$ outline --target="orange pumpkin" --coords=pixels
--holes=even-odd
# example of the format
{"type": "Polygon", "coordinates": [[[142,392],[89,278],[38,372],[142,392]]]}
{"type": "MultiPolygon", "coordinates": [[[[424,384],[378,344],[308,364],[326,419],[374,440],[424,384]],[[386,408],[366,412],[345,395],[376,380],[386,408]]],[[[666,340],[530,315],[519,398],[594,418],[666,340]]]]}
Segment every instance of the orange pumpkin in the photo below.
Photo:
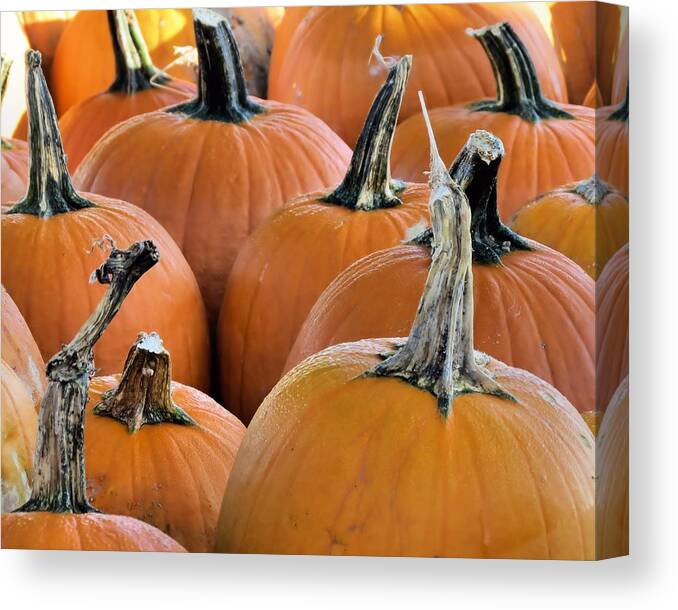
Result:
{"type": "MultiPolygon", "coordinates": [[[[110,45],[104,42],[110,40],[106,10],[84,10],[77,13],[63,32],[55,51],[50,76],[51,88],[58,115],[62,116],[70,107],[106,90],[115,78],[115,61],[110,45]]],[[[174,47],[194,45],[190,10],[168,9],[145,9],[135,11],[153,62],[162,69],[176,59],[174,47]]],[[[194,81],[194,67],[179,62],[168,70],[172,77],[194,81]]]]}
{"type": "Polygon", "coordinates": [[[284,9],[284,13],[280,22],[276,29],[273,47],[272,48],[268,76],[268,91],[279,90],[279,85],[272,85],[272,80],[279,76],[283,62],[287,53],[290,43],[297,28],[307,14],[314,7],[289,6],[284,9]]]}
{"type": "Polygon", "coordinates": [[[32,474],[32,460],[35,444],[37,417],[33,399],[21,380],[3,358],[0,364],[1,429],[2,433],[0,446],[1,454],[1,502],[3,512],[11,512],[29,500],[32,474]]]}
{"type": "Polygon", "coordinates": [[[370,110],[346,176],[340,185],[333,189],[304,195],[283,208],[257,229],[239,252],[227,284],[219,316],[218,337],[221,371],[221,388],[225,403],[245,422],[249,421],[261,402],[280,377],[288,354],[300,327],[317,298],[332,280],[351,263],[368,253],[400,242],[409,227],[428,218],[426,185],[400,183],[391,180],[389,160],[391,142],[411,66],[411,56],[405,56],[392,67],[370,110]]]}
{"type": "Polygon", "coordinates": [[[44,358],[53,355],[79,327],[93,309],[102,292],[101,287],[90,284],[84,270],[102,255],[93,253],[93,245],[107,235],[107,240],[122,244],[150,235],[163,250],[163,262],[153,270],[144,286],[132,297],[97,347],[96,356],[101,375],[120,371],[129,345],[141,330],[162,332],[169,348],[176,352],[175,367],[176,379],[202,389],[209,387],[209,343],[205,311],[195,278],[180,251],[164,229],[145,212],[127,203],[75,191],[67,170],[54,110],[40,66],[40,53],[32,52],[27,61],[31,61],[27,89],[29,103],[31,171],[27,195],[2,215],[2,281],[28,324],[44,358]]]}
{"type": "Polygon", "coordinates": [[[599,81],[604,92],[604,99],[609,101],[615,59],[619,42],[622,7],[609,4],[586,2],[554,2],[550,4],[551,24],[556,50],[565,76],[570,103],[587,105],[584,100],[593,80],[599,81]]]}
{"type": "Polygon", "coordinates": [[[368,65],[376,38],[383,37],[383,54],[399,57],[409,53],[416,59],[410,89],[403,102],[402,119],[418,112],[415,91],[422,89],[433,107],[445,106],[490,95],[493,89],[492,72],[481,51],[465,33],[467,28],[484,26],[502,20],[510,21],[521,34],[539,64],[538,71],[548,95],[559,101],[568,101],[564,79],[554,50],[532,7],[518,4],[450,4],[445,5],[359,6],[316,7],[310,10],[296,28],[279,68],[272,66],[269,96],[280,101],[299,104],[324,120],[352,147],[356,141],[365,115],[384,75],[378,64],[368,65]]]}
{"type": "Polygon", "coordinates": [[[623,34],[619,46],[615,55],[614,71],[612,81],[612,85],[610,97],[610,103],[614,106],[623,102],[629,86],[629,41],[628,18],[628,7],[618,7],[622,10],[623,34]]]}
{"type": "Polygon", "coordinates": [[[628,198],[629,194],[629,99],[627,90],[625,98],[619,105],[599,108],[596,112],[596,171],[601,178],[616,188],[628,198]]]}
{"type": "Polygon", "coordinates": [[[73,172],[83,158],[104,133],[114,126],[134,116],[184,101],[195,93],[195,87],[191,83],[171,78],[159,70],[151,63],[146,44],[139,29],[134,11],[130,10],[107,11],[116,72],[115,78],[107,91],[97,94],[70,107],[59,121],[64,148],[67,155],[69,171],[73,172]]]}
{"type": "Polygon", "coordinates": [[[596,283],[597,304],[596,317],[596,402],[600,411],[605,409],[619,384],[629,374],[629,247],[627,243],[611,257],[596,283]]]}
{"type": "MultiPolygon", "coordinates": [[[[595,552],[594,438],[580,415],[554,388],[526,371],[515,369],[474,350],[470,223],[472,214],[462,190],[451,181],[439,158],[432,155],[431,198],[435,252],[417,316],[408,339],[373,339],[334,346],[304,361],[275,386],[250,424],[228,483],[219,523],[217,552],[459,557],[592,559],[595,552]]],[[[483,146],[478,155],[493,155],[492,149],[483,146]]]]}
{"type": "Polygon", "coordinates": [[[591,108],[598,108],[603,105],[603,101],[601,92],[595,79],[581,104],[591,108]]]}
{"type": "MultiPolygon", "coordinates": [[[[527,370],[555,386],[582,412],[595,407],[594,314],[595,302],[593,281],[574,263],[556,251],[518,236],[502,224],[497,217],[495,184],[503,150],[481,176],[465,185],[468,143],[452,166],[451,174],[455,182],[464,185],[472,211],[474,291],[475,296],[474,337],[478,349],[509,365],[527,370]]],[[[285,367],[288,372],[301,361],[331,345],[379,336],[404,336],[412,326],[431,262],[431,234],[427,231],[410,243],[377,252],[358,260],[335,279],[318,299],[300,330],[285,367]]],[[[475,132],[469,142],[492,138],[487,132],[475,132]]]]}
{"type": "Polygon", "coordinates": [[[241,422],[206,395],[192,388],[171,381],[171,362],[159,336],[154,333],[140,336],[130,350],[122,375],[94,378],[91,383],[85,417],[85,458],[87,466],[88,496],[95,507],[103,512],[131,516],[146,522],[165,532],[191,552],[208,552],[212,550],[220,505],[235,456],[245,430],[241,422]]]}
{"type": "Polygon", "coordinates": [[[597,468],[596,535],[598,559],[602,559],[626,555],[629,553],[629,395],[628,378],[625,378],[615,392],[605,412],[597,438],[596,463],[597,468]]]}
{"type": "Polygon", "coordinates": [[[44,372],[45,363],[31,332],[16,305],[3,286],[0,286],[1,294],[1,347],[2,359],[16,374],[37,408],[46,386],[46,380],[44,372]]]}
{"type": "Polygon", "coordinates": [[[594,176],[588,180],[563,186],[539,197],[518,211],[511,222],[511,227],[520,234],[555,249],[573,260],[593,278],[597,278],[609,259],[629,239],[629,220],[628,203],[622,194],[594,176]]]}
{"type": "MultiPolygon", "coordinates": [[[[158,261],[159,253],[152,241],[134,243],[128,250],[114,249],[108,259],[92,275],[101,283],[110,286],[94,312],[72,340],[53,357],[47,365],[48,387],[40,408],[30,499],[15,512],[2,516],[2,548],[28,549],[179,551],[184,550],[180,545],[160,531],[140,521],[127,517],[95,514],[87,499],[83,439],[83,418],[90,376],[94,372],[93,348],[139,278],[158,261]]],[[[34,68],[39,65],[39,52],[30,52],[29,80],[34,76],[34,68]]]]}
{"type": "Polygon", "coordinates": [[[76,182],[82,189],[124,199],[140,206],[160,221],[181,247],[199,282],[211,321],[216,322],[227,276],[238,252],[247,236],[257,225],[294,196],[329,186],[340,179],[350,157],[350,149],[325,125],[302,108],[248,97],[235,40],[227,21],[207,9],[195,9],[195,23],[200,61],[200,84],[198,97],[188,103],[134,118],[109,131],[82,162],[76,175],[76,182]],[[159,154],[149,155],[148,150],[156,150],[159,154]]]}
{"type": "Polygon", "coordinates": [[[43,59],[43,64],[47,73],[49,72],[55,51],[62,34],[71,19],[76,15],[77,11],[22,11],[19,15],[19,20],[33,49],[40,51],[43,59]]]}
{"type": "MultiPolygon", "coordinates": [[[[26,103],[24,89],[25,79],[24,56],[29,47],[28,41],[19,22],[17,13],[4,12],[0,21],[0,54],[2,62],[2,111],[0,115],[0,134],[7,137],[12,136],[25,115],[26,103]],[[7,73],[11,65],[12,78],[7,78],[7,73]]],[[[25,139],[18,136],[14,136],[18,139],[25,139]]]]}
{"type": "MultiPolygon", "coordinates": [[[[498,193],[501,217],[507,220],[524,204],[539,195],[563,184],[588,178],[594,173],[594,157],[595,123],[593,110],[583,106],[557,105],[542,96],[534,66],[525,47],[510,25],[503,23],[473,32],[473,36],[481,42],[492,62],[497,80],[497,100],[438,108],[431,111],[431,121],[440,138],[442,155],[451,157],[463,146],[469,133],[477,129],[485,129],[511,145],[508,156],[499,175],[498,193]]],[[[393,172],[407,180],[420,180],[427,166],[425,123],[420,115],[407,119],[398,128],[393,146],[393,172]]]]}

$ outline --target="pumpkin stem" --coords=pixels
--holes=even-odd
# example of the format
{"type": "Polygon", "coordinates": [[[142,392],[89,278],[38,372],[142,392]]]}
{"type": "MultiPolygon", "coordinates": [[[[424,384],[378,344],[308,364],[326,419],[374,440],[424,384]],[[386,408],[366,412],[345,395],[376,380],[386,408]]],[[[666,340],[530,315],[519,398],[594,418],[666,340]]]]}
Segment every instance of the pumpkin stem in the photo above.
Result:
{"type": "Polygon", "coordinates": [[[94,206],[91,202],[76,193],[69,174],[54,107],[41,66],[41,53],[29,49],[26,53],[27,77],[26,87],[28,114],[28,138],[30,154],[30,168],[27,194],[6,213],[27,213],[43,218],[94,206]]]}
{"type": "MultiPolygon", "coordinates": [[[[397,377],[436,396],[439,410],[444,417],[449,415],[455,395],[471,392],[486,393],[512,399],[483,368],[483,356],[474,352],[473,339],[473,285],[471,228],[472,212],[463,190],[447,173],[438,154],[421,92],[421,102],[429,133],[432,160],[429,181],[431,192],[429,203],[431,212],[434,244],[431,266],[411,331],[405,343],[370,371],[367,375],[397,377]]],[[[471,136],[467,145],[469,158],[477,157],[494,159],[497,152],[496,147],[471,136]]]]}
{"type": "Polygon", "coordinates": [[[43,511],[76,513],[97,512],[87,500],[84,455],[84,411],[88,398],[89,381],[94,372],[93,348],[121,306],[125,298],[139,278],[159,261],[159,253],[152,241],[133,243],[127,250],[113,248],[108,258],[92,275],[99,283],[110,285],[94,311],[70,343],[50,359],[46,366],[48,385],[41,403],[33,467],[32,498],[15,512],[32,512],[43,511]]]}
{"type": "Polygon", "coordinates": [[[510,24],[504,22],[475,30],[468,30],[469,35],[475,37],[483,46],[492,65],[497,87],[497,100],[472,103],[469,107],[475,110],[502,113],[514,114],[529,122],[536,123],[543,119],[555,118],[564,119],[573,119],[574,117],[543,96],[534,65],[525,46],[513,29],[510,24]]]}
{"type": "Polygon", "coordinates": [[[265,112],[264,108],[254,102],[249,98],[238,47],[230,25],[227,19],[208,9],[193,9],[193,15],[195,35],[199,61],[199,82],[197,98],[166,109],[167,112],[180,113],[192,118],[206,120],[215,120],[230,123],[240,123],[249,120],[252,116],[265,112]]]}
{"type": "Polygon", "coordinates": [[[412,57],[406,54],[389,71],[387,78],[374,100],[355,148],[347,173],[342,182],[325,200],[351,209],[368,210],[393,207],[402,203],[394,193],[405,187],[402,182],[392,182],[390,171],[390,157],[393,138],[398,117],[412,64],[412,57]]]}
{"type": "Polygon", "coordinates": [[[145,424],[152,424],[168,422],[187,425],[191,425],[195,423],[187,413],[173,403],[171,395],[171,361],[169,353],[164,347],[161,339],[156,332],[149,334],[141,333],[129,351],[118,387],[105,393],[100,403],[94,407],[94,414],[114,418],[127,425],[129,432],[135,433],[145,424]]]}
{"type": "MultiPolygon", "coordinates": [[[[531,248],[525,240],[502,223],[497,210],[497,176],[504,153],[503,144],[499,138],[484,130],[477,130],[469,136],[468,142],[459,153],[449,170],[449,175],[453,182],[461,188],[466,196],[471,210],[471,233],[473,262],[477,264],[498,264],[504,255],[517,250],[530,250],[531,248]]],[[[408,243],[433,247],[433,232],[429,227],[408,243]]]]}
{"type": "Polygon", "coordinates": [[[623,100],[615,110],[609,115],[608,120],[615,121],[628,122],[629,116],[629,85],[627,84],[625,96],[623,100]]]}
{"type": "Polygon", "coordinates": [[[611,191],[611,187],[604,181],[595,174],[587,180],[576,183],[572,188],[571,191],[584,199],[588,203],[592,205],[599,205],[611,191]]]}
{"type": "Polygon", "coordinates": [[[108,21],[115,60],[116,70],[115,79],[108,91],[112,93],[120,92],[128,95],[151,88],[153,84],[152,79],[156,82],[163,83],[168,81],[169,77],[154,66],[152,62],[133,10],[107,10],[108,21]]]}

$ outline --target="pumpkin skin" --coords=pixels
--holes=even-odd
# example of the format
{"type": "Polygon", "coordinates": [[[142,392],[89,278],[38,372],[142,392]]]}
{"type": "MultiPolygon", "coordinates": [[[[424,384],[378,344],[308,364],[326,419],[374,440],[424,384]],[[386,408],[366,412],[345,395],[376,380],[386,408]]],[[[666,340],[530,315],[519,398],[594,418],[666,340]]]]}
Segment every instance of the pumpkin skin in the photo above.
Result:
{"type": "Polygon", "coordinates": [[[603,106],[603,101],[601,92],[598,86],[597,81],[594,81],[581,104],[587,106],[591,108],[598,108],[603,106]]]}
{"type": "MultiPolygon", "coordinates": [[[[521,45],[520,40],[506,23],[476,31],[475,35],[486,45],[486,38],[504,46],[492,50],[499,55],[491,58],[493,62],[500,62],[498,75],[500,96],[497,102],[478,102],[471,105],[457,105],[432,109],[429,116],[440,141],[440,152],[443,158],[451,158],[464,144],[469,133],[477,129],[486,130],[512,145],[499,173],[498,195],[501,218],[508,219],[526,203],[541,194],[568,183],[585,179],[594,174],[595,140],[595,119],[593,109],[584,106],[566,105],[558,106],[543,98],[531,79],[515,80],[514,75],[501,62],[518,61],[514,69],[534,77],[534,68],[528,55],[517,55],[509,50],[509,45],[521,45]]],[[[421,115],[415,115],[400,123],[393,145],[392,165],[395,174],[411,181],[420,181],[428,165],[425,125],[421,115]]]]}
{"type": "Polygon", "coordinates": [[[321,118],[351,146],[356,142],[365,115],[383,77],[383,70],[367,65],[377,36],[383,36],[382,52],[386,57],[412,54],[415,59],[411,85],[403,103],[402,119],[418,112],[417,90],[423,90],[430,107],[438,107],[480,98],[494,93],[492,74],[480,48],[464,33],[468,27],[477,28],[500,21],[510,21],[520,33],[534,56],[539,58],[539,73],[547,94],[555,100],[567,102],[567,95],[564,80],[555,52],[537,16],[530,6],[500,4],[463,4],[453,5],[351,6],[312,8],[296,28],[278,72],[277,66],[272,65],[269,96],[280,101],[299,104],[321,118]]]}
{"type": "Polygon", "coordinates": [[[101,286],[89,284],[86,269],[105,256],[99,251],[90,252],[94,243],[108,234],[116,244],[126,244],[151,235],[162,253],[162,260],[131,296],[95,349],[96,366],[102,375],[121,370],[128,348],[140,330],[156,330],[164,336],[167,345],[176,355],[174,369],[177,380],[205,390],[209,387],[209,341],[204,307],[195,278],[180,251],[164,229],[147,214],[132,205],[93,194],[81,194],[96,206],[41,219],[29,214],[2,214],[2,282],[24,316],[45,359],[51,357],[73,335],[94,308],[104,290],[101,286]],[[25,244],[31,244],[31,250],[26,250],[25,244]]]}
{"type": "Polygon", "coordinates": [[[595,280],[613,254],[628,241],[629,232],[628,203],[621,193],[599,182],[595,178],[578,183],[566,185],[543,195],[519,210],[510,225],[517,233],[553,248],[573,260],[595,280]]]}
{"type": "Polygon", "coordinates": [[[241,422],[208,396],[194,389],[175,382],[171,384],[171,401],[193,420],[196,425],[185,425],[169,422],[150,423],[131,433],[123,422],[95,413],[95,407],[100,403],[105,392],[116,390],[120,381],[120,375],[94,378],[91,383],[85,417],[85,458],[87,467],[88,495],[95,507],[107,513],[126,515],[149,523],[172,537],[190,552],[208,552],[213,549],[217,520],[228,477],[245,430],[241,422]]]}
{"type": "Polygon", "coordinates": [[[298,26],[313,7],[287,6],[284,10],[282,18],[276,29],[271,55],[268,76],[268,91],[279,90],[278,85],[272,85],[273,78],[277,78],[279,74],[293,36],[298,26]]]}
{"type": "Polygon", "coordinates": [[[568,402],[546,383],[527,373],[492,360],[487,366],[500,384],[519,400],[519,405],[490,396],[470,394],[456,397],[448,420],[441,420],[434,396],[394,379],[361,378],[361,374],[379,362],[379,354],[393,349],[390,340],[368,340],[331,347],[305,361],[282,379],[261,406],[247,432],[229,480],[219,524],[218,552],[362,555],[590,559],[593,555],[593,439],[585,423],[568,402]],[[533,467],[549,484],[535,497],[533,467]],[[536,511],[551,525],[543,530],[529,526],[536,511]],[[524,447],[542,447],[536,454],[523,452],[524,447]],[[564,477],[570,482],[562,488],[556,482],[564,477]],[[590,446],[582,457],[583,438],[590,446]],[[486,454],[478,450],[486,445],[493,447],[486,454]],[[546,449],[549,445],[561,448],[557,453],[546,449]],[[505,481],[484,485],[486,480],[505,481]]]}
{"type": "Polygon", "coordinates": [[[31,332],[16,305],[3,286],[1,286],[2,312],[1,350],[3,362],[9,366],[17,376],[30,396],[37,410],[46,387],[45,368],[45,363],[31,332]]]}
{"type": "MultiPolygon", "coordinates": [[[[51,89],[58,115],[62,116],[70,107],[107,89],[115,76],[115,65],[110,44],[101,42],[109,40],[108,22],[105,10],[85,10],[78,12],[65,29],[56,48],[50,75],[51,89]]],[[[186,46],[195,44],[192,31],[190,10],[164,9],[144,9],[135,11],[153,62],[162,69],[175,59],[174,46],[186,46]]],[[[168,71],[173,77],[189,81],[194,80],[194,70],[190,65],[176,65],[168,71]]]]}
{"type": "Polygon", "coordinates": [[[550,4],[551,24],[555,46],[565,78],[570,102],[576,104],[584,104],[584,99],[593,81],[597,78],[604,93],[604,100],[609,100],[612,83],[616,54],[619,43],[622,7],[609,4],[590,2],[554,2],[550,4]]]}
{"type": "Polygon", "coordinates": [[[616,188],[628,198],[629,194],[629,128],[628,89],[625,98],[619,105],[602,107],[596,111],[596,171],[601,178],[616,188]]]}
{"type": "Polygon", "coordinates": [[[40,51],[45,69],[49,73],[55,51],[62,34],[71,19],[76,15],[77,11],[22,11],[19,15],[19,20],[33,49],[40,51]]]}
{"type": "MultiPolygon", "coordinates": [[[[594,352],[595,348],[595,302],[593,281],[575,264],[555,251],[531,241],[532,251],[511,252],[501,258],[501,265],[474,264],[474,337],[476,348],[512,366],[527,370],[556,387],[580,412],[592,409],[595,404],[594,352]]],[[[337,277],[318,299],[300,330],[284,368],[286,372],[311,355],[333,345],[378,336],[405,336],[412,326],[431,261],[430,247],[414,245],[399,245],[367,256],[357,261],[337,277]]]]}
{"type": "Polygon", "coordinates": [[[113,126],[137,115],[149,112],[184,101],[195,94],[195,86],[191,83],[171,78],[156,68],[148,59],[148,50],[133,12],[121,10],[108,11],[109,34],[115,59],[115,79],[107,90],[70,107],[59,122],[63,145],[68,158],[69,171],[74,172],[81,160],[104,133],[113,126]]]}
{"type": "Polygon", "coordinates": [[[599,409],[604,411],[621,381],[629,374],[629,247],[627,243],[610,259],[596,283],[597,308],[596,315],[596,383],[597,390],[596,401],[599,409]]]}
{"type": "Polygon", "coordinates": [[[9,208],[11,203],[16,201],[25,195],[27,187],[29,166],[28,153],[28,148],[26,142],[15,139],[7,139],[3,138],[1,142],[0,191],[0,203],[3,212],[9,208]]]}
{"type": "Polygon", "coordinates": [[[19,507],[29,499],[31,490],[32,464],[37,424],[37,417],[33,399],[20,379],[3,359],[0,363],[0,379],[2,404],[1,415],[2,442],[0,445],[2,453],[1,467],[2,494],[2,512],[10,512],[19,507]]]}
{"type": "Polygon", "coordinates": [[[612,88],[610,98],[610,103],[614,105],[622,103],[626,95],[629,84],[629,41],[628,18],[628,8],[624,7],[618,7],[623,10],[622,17],[624,31],[615,56],[614,72],[612,82],[612,88]]]}
{"type": "Polygon", "coordinates": [[[185,552],[184,548],[167,535],[141,521],[129,517],[93,513],[83,514],[37,512],[2,514],[2,549],[48,550],[167,552],[185,552]]]}
{"type": "MultiPolygon", "coordinates": [[[[205,301],[210,321],[215,323],[228,273],[245,239],[261,222],[294,196],[324,188],[340,180],[350,158],[350,150],[324,123],[299,107],[251,98],[247,103],[264,109],[243,121],[204,120],[180,111],[160,111],[133,118],[109,131],[82,161],[74,180],[81,188],[137,204],[157,219],[177,242],[195,273],[205,301]],[[161,150],[163,154],[149,155],[148,150],[161,150]]],[[[207,77],[217,78],[216,70],[230,62],[240,63],[230,56],[219,60],[213,56],[209,67],[201,60],[205,70],[212,70],[207,77]]],[[[227,25],[207,25],[207,36],[220,37],[224,47],[232,33],[219,30],[227,25]]],[[[217,85],[202,98],[223,98],[224,83],[217,81],[207,86],[217,85]]],[[[231,53],[227,48],[204,53],[231,53]]]]}
{"type": "Polygon", "coordinates": [[[613,396],[604,416],[598,433],[596,451],[597,479],[596,528],[597,558],[602,559],[626,555],[629,553],[629,397],[628,378],[625,378],[613,396]]]}

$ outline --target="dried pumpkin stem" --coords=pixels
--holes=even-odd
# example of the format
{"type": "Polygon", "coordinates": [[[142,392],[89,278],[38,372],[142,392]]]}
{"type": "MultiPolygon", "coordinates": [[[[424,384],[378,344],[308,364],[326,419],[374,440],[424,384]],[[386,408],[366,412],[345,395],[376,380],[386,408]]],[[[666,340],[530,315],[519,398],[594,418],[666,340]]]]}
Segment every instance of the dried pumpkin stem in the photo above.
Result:
{"type": "Polygon", "coordinates": [[[395,129],[412,63],[412,57],[408,55],[401,58],[390,70],[386,80],[374,100],[357,143],[346,175],[343,181],[331,194],[326,197],[326,201],[353,209],[368,210],[393,207],[402,203],[395,193],[403,188],[403,183],[391,181],[390,166],[390,155],[395,129]]]}
{"type": "Polygon", "coordinates": [[[118,387],[105,393],[101,401],[94,408],[94,414],[114,418],[125,424],[131,433],[138,431],[144,424],[171,423],[190,425],[195,423],[187,413],[173,403],[171,395],[171,361],[169,353],[164,347],[161,339],[156,332],[149,334],[141,333],[129,351],[118,387]]]}
{"type": "Polygon", "coordinates": [[[28,136],[30,155],[30,166],[28,190],[24,198],[17,202],[7,213],[27,213],[43,218],[94,206],[91,202],[76,193],[67,169],[66,159],[59,130],[54,106],[41,67],[41,56],[38,51],[28,50],[26,54],[26,87],[28,114],[28,136]]]}
{"type": "Polygon", "coordinates": [[[199,78],[197,98],[170,108],[166,112],[180,113],[195,119],[214,120],[231,123],[240,123],[248,120],[253,116],[264,112],[264,108],[251,100],[248,94],[238,47],[228,20],[208,9],[193,9],[195,35],[199,61],[199,78]]]}
{"type": "Polygon", "coordinates": [[[611,191],[611,187],[604,181],[603,181],[595,173],[590,179],[576,183],[572,188],[572,192],[580,196],[588,203],[592,205],[599,205],[611,191]]]}
{"type": "MultiPolygon", "coordinates": [[[[466,144],[459,153],[449,170],[449,175],[453,182],[462,189],[468,201],[472,215],[470,228],[473,262],[477,264],[498,264],[503,256],[516,250],[531,250],[527,242],[501,222],[497,208],[497,178],[504,151],[503,144],[499,138],[484,130],[478,130],[470,135],[466,144]]],[[[433,246],[433,229],[428,229],[411,240],[412,244],[433,246]]]]}
{"type": "MultiPolygon", "coordinates": [[[[425,389],[437,397],[438,409],[444,417],[450,413],[455,395],[471,392],[485,393],[511,398],[490,376],[476,358],[473,345],[473,289],[471,223],[472,215],[468,201],[461,187],[450,178],[438,154],[425,107],[424,112],[431,143],[430,200],[434,245],[432,262],[419,306],[409,337],[401,347],[370,371],[367,375],[397,377],[419,388],[425,389]]],[[[484,155],[475,149],[468,154],[484,155]]]]}
{"type": "Polygon", "coordinates": [[[482,44],[492,65],[497,87],[497,100],[477,102],[469,106],[476,110],[513,114],[527,121],[535,123],[543,119],[557,118],[562,119],[573,119],[574,117],[543,96],[534,65],[523,43],[509,24],[505,22],[467,32],[482,44]]]}
{"type": "Polygon", "coordinates": [[[628,122],[629,116],[629,85],[627,84],[625,96],[623,100],[615,110],[609,116],[607,120],[624,122],[628,122]]]}
{"type": "Polygon", "coordinates": [[[164,83],[170,79],[153,65],[133,10],[107,10],[108,21],[115,61],[116,70],[115,79],[108,91],[113,93],[118,92],[130,95],[153,87],[152,78],[155,82],[164,83]]]}
{"type": "Polygon", "coordinates": [[[46,365],[48,385],[41,404],[33,467],[32,498],[16,512],[32,512],[41,511],[83,513],[96,511],[87,501],[84,456],[84,410],[88,397],[89,380],[94,373],[93,348],[119,309],[137,280],[160,260],[158,250],[151,240],[132,244],[127,250],[113,249],[106,261],[92,274],[99,283],[110,286],[95,310],[70,343],[62,348],[46,365]]]}

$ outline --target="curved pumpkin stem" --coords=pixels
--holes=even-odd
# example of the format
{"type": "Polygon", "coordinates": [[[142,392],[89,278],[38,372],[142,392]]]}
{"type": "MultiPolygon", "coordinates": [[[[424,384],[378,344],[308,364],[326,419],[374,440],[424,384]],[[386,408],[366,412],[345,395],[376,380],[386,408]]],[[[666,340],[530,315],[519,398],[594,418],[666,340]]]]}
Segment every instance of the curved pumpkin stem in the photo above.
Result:
{"type": "Polygon", "coordinates": [[[64,213],[95,206],[91,202],[76,193],[67,169],[66,159],[54,107],[41,66],[41,54],[37,51],[30,50],[26,52],[27,78],[26,88],[28,112],[28,136],[30,156],[30,166],[28,190],[24,198],[17,202],[7,213],[24,213],[46,218],[60,213],[64,213]]]}
{"type": "Polygon", "coordinates": [[[155,82],[161,84],[169,81],[169,77],[153,65],[147,46],[140,29],[134,11],[130,9],[107,10],[109,27],[115,60],[116,72],[115,79],[108,91],[113,93],[118,92],[130,95],[153,87],[155,82]]]}
{"type": "Polygon", "coordinates": [[[355,148],[346,176],[342,182],[325,200],[351,209],[370,210],[397,206],[401,203],[395,193],[403,188],[403,184],[399,182],[392,182],[390,171],[390,154],[397,121],[412,63],[412,57],[408,55],[401,58],[390,70],[386,80],[374,100],[355,148]]]}
{"type": "Polygon", "coordinates": [[[180,113],[195,119],[214,120],[231,123],[239,123],[249,120],[252,116],[265,112],[264,108],[251,100],[248,96],[239,50],[228,20],[208,9],[193,9],[193,15],[196,43],[199,61],[199,83],[197,97],[190,101],[166,109],[167,112],[180,113]]]}
{"type": "Polygon", "coordinates": [[[615,110],[609,115],[608,120],[615,121],[628,122],[629,116],[629,85],[627,84],[626,92],[624,99],[615,110]]]}
{"type": "Polygon", "coordinates": [[[571,191],[584,199],[589,205],[599,205],[604,199],[613,189],[604,181],[595,174],[587,180],[576,183],[572,188],[571,191]]]}
{"type": "MultiPolygon", "coordinates": [[[[477,264],[498,264],[503,256],[514,251],[532,249],[525,240],[501,222],[497,207],[497,176],[504,153],[503,144],[499,138],[484,130],[477,130],[469,136],[469,140],[459,153],[449,170],[449,177],[464,191],[472,214],[470,229],[472,244],[473,262],[477,264]]],[[[428,228],[408,243],[433,247],[433,230],[428,228]]]]}
{"type": "MultiPolygon", "coordinates": [[[[436,150],[434,137],[427,119],[431,145],[430,202],[434,244],[432,262],[417,313],[409,337],[403,345],[370,371],[367,375],[397,377],[436,396],[439,410],[443,416],[449,415],[455,395],[471,392],[486,393],[512,399],[484,370],[481,355],[476,358],[473,343],[473,285],[471,231],[471,210],[462,189],[448,175],[436,150]]],[[[467,144],[469,157],[495,155],[498,151],[494,146],[488,148],[487,143],[472,136],[467,144]]],[[[428,118],[422,98],[423,114],[428,118]]]]}
{"type": "Polygon", "coordinates": [[[154,332],[150,334],[141,333],[129,351],[118,387],[105,393],[100,403],[95,406],[93,412],[97,415],[108,416],[118,420],[126,425],[131,433],[138,431],[144,424],[171,423],[190,425],[195,423],[187,413],[173,403],[171,395],[171,358],[158,334],[154,332]]]}
{"type": "Polygon", "coordinates": [[[84,411],[88,398],[89,381],[94,372],[93,351],[94,346],[117,312],[137,280],[159,261],[159,253],[152,241],[133,243],[127,250],[113,249],[106,261],[92,275],[98,282],[110,285],[98,306],[71,342],[50,359],[46,367],[48,385],[41,403],[33,469],[32,491],[30,500],[15,512],[29,512],[44,511],[77,513],[96,512],[87,500],[84,455],[84,411]]]}
{"type": "Polygon", "coordinates": [[[483,46],[492,65],[497,87],[497,100],[477,102],[469,106],[476,110],[513,114],[527,121],[535,123],[542,119],[573,119],[574,117],[543,96],[534,65],[523,43],[509,24],[504,22],[475,30],[470,30],[469,34],[476,38],[483,46]]]}

